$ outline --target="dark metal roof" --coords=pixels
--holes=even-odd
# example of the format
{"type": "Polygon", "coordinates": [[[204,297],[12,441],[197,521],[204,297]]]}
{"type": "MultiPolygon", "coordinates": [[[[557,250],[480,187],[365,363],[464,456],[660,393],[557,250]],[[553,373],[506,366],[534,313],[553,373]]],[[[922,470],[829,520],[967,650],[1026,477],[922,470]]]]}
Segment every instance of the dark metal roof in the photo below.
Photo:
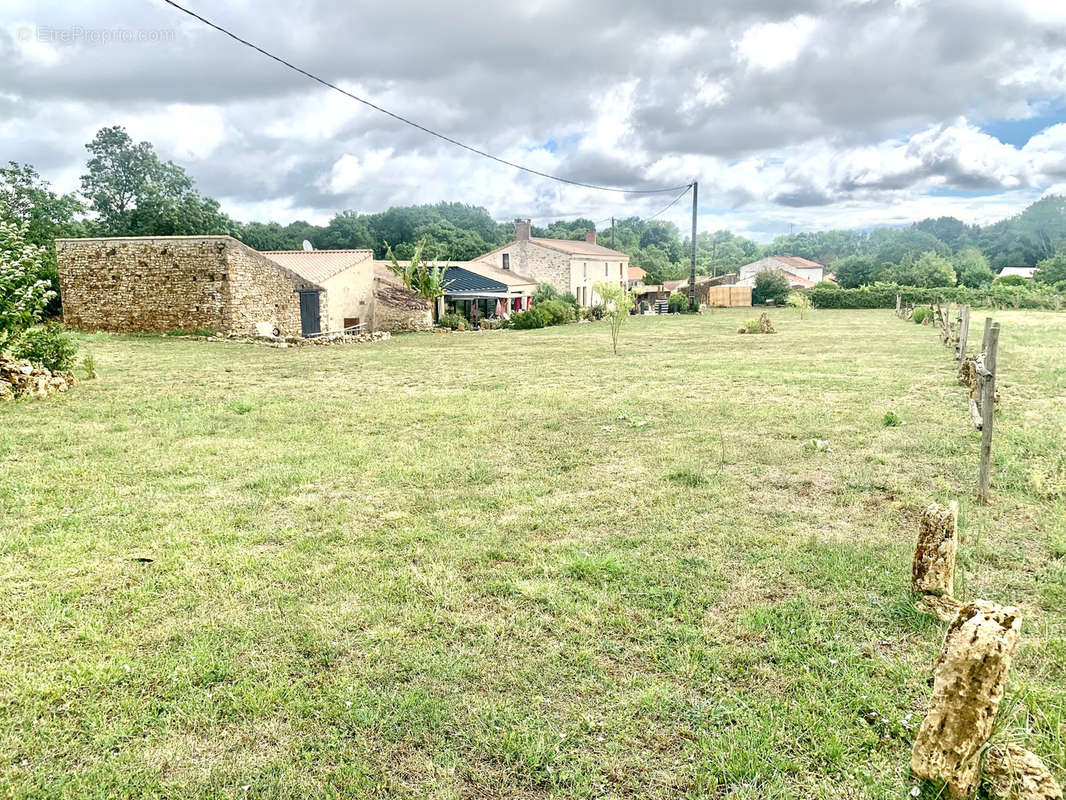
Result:
{"type": "Polygon", "coordinates": [[[445,270],[444,279],[446,285],[445,294],[479,292],[508,293],[508,286],[503,283],[459,267],[449,267],[445,270]]]}

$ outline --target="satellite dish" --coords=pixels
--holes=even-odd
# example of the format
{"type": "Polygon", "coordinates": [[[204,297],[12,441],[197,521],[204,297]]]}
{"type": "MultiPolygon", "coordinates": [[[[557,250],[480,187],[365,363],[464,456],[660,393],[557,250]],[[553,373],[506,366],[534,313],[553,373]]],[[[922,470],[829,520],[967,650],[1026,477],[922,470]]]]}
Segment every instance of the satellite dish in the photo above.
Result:
{"type": "Polygon", "coordinates": [[[309,240],[304,240],[302,245],[303,251],[313,251],[314,247],[309,240]]]}

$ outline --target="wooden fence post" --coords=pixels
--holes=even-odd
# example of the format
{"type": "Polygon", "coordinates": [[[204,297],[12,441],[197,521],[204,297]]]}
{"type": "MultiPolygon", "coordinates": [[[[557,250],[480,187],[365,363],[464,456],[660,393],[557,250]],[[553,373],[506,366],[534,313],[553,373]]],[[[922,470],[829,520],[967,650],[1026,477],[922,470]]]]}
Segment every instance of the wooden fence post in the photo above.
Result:
{"type": "Polygon", "coordinates": [[[897,292],[896,297],[896,309],[895,313],[897,317],[902,317],[901,310],[901,294],[897,292]]]}
{"type": "Polygon", "coordinates": [[[981,351],[983,352],[987,350],[990,330],[993,321],[991,317],[986,317],[985,320],[981,351]]]}
{"type": "Polygon", "coordinates": [[[965,360],[967,352],[970,309],[970,305],[963,305],[960,310],[960,325],[958,341],[957,360],[960,367],[965,360]]]}
{"type": "Polygon", "coordinates": [[[989,499],[991,448],[995,402],[998,342],[1000,330],[1000,323],[991,323],[988,329],[987,343],[983,355],[977,366],[978,373],[984,377],[981,386],[980,407],[982,423],[982,438],[981,442],[978,498],[981,503],[987,504],[989,499]]]}

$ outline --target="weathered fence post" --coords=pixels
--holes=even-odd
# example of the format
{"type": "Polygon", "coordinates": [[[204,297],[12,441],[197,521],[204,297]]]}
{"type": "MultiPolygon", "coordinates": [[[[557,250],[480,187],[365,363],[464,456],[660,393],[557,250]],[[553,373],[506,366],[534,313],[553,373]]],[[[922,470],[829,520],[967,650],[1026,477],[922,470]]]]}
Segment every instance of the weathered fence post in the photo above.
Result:
{"type": "Polygon", "coordinates": [[[919,529],[912,567],[911,591],[919,597],[917,606],[920,611],[933,613],[944,622],[952,621],[962,604],[953,598],[953,583],[958,542],[958,504],[954,501],[946,507],[933,503],[924,509],[919,520],[919,529]]]}
{"type": "Polygon", "coordinates": [[[978,359],[977,368],[978,374],[982,377],[980,403],[982,439],[981,441],[978,498],[981,503],[987,504],[989,498],[990,480],[991,448],[995,402],[998,341],[1000,330],[1000,323],[991,323],[988,330],[987,342],[982,359],[978,359]]]}
{"type": "Polygon", "coordinates": [[[919,531],[912,569],[912,589],[915,594],[952,597],[954,572],[957,547],[957,525],[958,505],[956,501],[945,507],[934,502],[924,509],[919,520],[919,531]]]}
{"type": "Polygon", "coordinates": [[[1021,618],[1018,609],[979,600],[962,606],[949,628],[936,663],[930,709],[920,728],[912,751],[911,769],[918,777],[945,783],[952,797],[963,798],[970,797],[977,784],[981,749],[989,738],[1004,691],[1012,659],[1020,638],[1021,618]]]}
{"type": "Polygon", "coordinates": [[[970,305],[963,305],[960,310],[960,323],[957,353],[957,360],[960,368],[966,357],[968,342],[968,335],[970,312],[970,305]]]}
{"type": "Polygon", "coordinates": [[[897,292],[896,297],[896,308],[895,313],[897,317],[901,317],[902,313],[901,308],[902,310],[901,294],[897,292]]]}

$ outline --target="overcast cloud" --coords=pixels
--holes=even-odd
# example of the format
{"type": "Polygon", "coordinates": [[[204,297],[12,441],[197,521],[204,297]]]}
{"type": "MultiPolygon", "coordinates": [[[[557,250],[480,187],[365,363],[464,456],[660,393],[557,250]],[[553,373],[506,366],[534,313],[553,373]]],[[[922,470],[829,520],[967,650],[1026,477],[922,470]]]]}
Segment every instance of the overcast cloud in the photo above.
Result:
{"type": "MultiPolygon", "coordinates": [[[[897,224],[943,213],[982,223],[1008,216],[1049,191],[1066,191],[1066,4],[1058,0],[658,0],[535,0],[521,4],[396,0],[374,4],[331,0],[237,0],[223,4],[186,0],[189,7],[324,78],[455,138],[541,170],[597,184],[644,187],[700,181],[700,230],[727,228],[764,240],[787,231],[897,224]]],[[[478,158],[312,83],[155,0],[97,0],[92,3],[6,0],[0,8],[0,159],[31,163],[60,190],[75,189],[85,161],[84,145],[100,126],[119,124],[189,170],[203,190],[239,219],[323,222],[344,208],[373,213],[391,205],[446,200],[483,205],[498,219],[649,215],[668,203],[670,196],[624,196],[566,187],[478,158]]],[[[688,212],[683,202],[664,216],[686,227],[688,212]]]]}

